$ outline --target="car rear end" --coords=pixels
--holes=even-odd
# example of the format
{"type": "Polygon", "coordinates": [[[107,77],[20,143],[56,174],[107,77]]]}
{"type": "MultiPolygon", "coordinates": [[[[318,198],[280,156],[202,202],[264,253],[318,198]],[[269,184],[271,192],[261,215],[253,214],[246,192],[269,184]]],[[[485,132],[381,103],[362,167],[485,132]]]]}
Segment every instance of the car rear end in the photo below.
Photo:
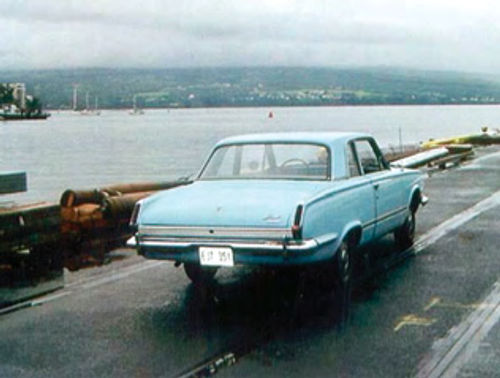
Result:
{"type": "Polygon", "coordinates": [[[279,226],[256,227],[212,226],[143,225],[136,222],[140,211],[139,203],[131,220],[132,226],[136,228],[136,234],[129,240],[128,245],[137,249],[138,253],[149,259],[171,260],[184,263],[197,263],[208,266],[232,266],[237,264],[268,265],[299,264],[313,260],[319,245],[315,239],[302,239],[302,205],[297,205],[293,210],[292,222],[287,227],[279,226]]]}

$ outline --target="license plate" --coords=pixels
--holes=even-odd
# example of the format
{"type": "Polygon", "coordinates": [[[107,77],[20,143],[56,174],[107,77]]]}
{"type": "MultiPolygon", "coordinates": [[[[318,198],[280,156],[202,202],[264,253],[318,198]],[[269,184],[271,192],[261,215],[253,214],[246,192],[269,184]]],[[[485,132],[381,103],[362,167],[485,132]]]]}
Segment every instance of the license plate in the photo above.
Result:
{"type": "Polygon", "coordinates": [[[234,266],[233,252],[231,248],[225,247],[199,247],[199,257],[201,265],[210,266],[234,266]]]}

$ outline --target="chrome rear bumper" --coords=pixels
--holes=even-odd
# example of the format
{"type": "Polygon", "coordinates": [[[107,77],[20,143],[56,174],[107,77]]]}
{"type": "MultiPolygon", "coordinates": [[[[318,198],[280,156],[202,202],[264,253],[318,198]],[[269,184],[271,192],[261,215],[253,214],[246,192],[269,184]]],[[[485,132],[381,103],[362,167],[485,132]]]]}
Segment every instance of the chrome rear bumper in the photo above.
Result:
{"type": "Polygon", "coordinates": [[[138,253],[146,258],[155,259],[171,260],[179,262],[199,263],[199,247],[228,247],[234,251],[234,264],[272,265],[313,263],[330,258],[337,247],[338,235],[334,233],[306,239],[294,239],[290,229],[220,228],[201,228],[139,227],[137,233],[126,242],[128,246],[136,249],[138,253]],[[173,232],[178,232],[177,236],[173,232]]]}
{"type": "Polygon", "coordinates": [[[185,248],[187,249],[202,246],[227,246],[237,250],[257,250],[280,251],[288,250],[291,251],[304,251],[316,248],[318,244],[316,240],[310,239],[297,242],[289,241],[285,241],[281,242],[265,240],[257,241],[247,241],[241,240],[237,241],[231,240],[209,239],[191,239],[187,240],[154,238],[146,237],[141,237],[133,236],[126,243],[128,247],[135,248],[149,247],[152,248],[176,248],[185,248]]]}

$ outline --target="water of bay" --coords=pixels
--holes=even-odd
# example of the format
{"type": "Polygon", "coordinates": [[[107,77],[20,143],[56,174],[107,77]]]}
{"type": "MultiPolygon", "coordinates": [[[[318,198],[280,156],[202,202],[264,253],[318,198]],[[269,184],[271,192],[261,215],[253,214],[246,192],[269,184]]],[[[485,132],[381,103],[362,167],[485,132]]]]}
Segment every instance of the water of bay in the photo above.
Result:
{"type": "Polygon", "coordinates": [[[127,111],[103,110],[100,116],[85,116],[72,112],[53,112],[52,117],[45,121],[0,122],[0,171],[26,171],[28,175],[28,193],[0,196],[0,201],[14,201],[20,203],[44,201],[57,202],[64,189],[88,189],[116,183],[150,181],[163,181],[195,173],[216,141],[226,136],[258,132],[293,131],[359,131],[372,133],[383,147],[399,145],[399,129],[404,143],[414,143],[432,138],[479,132],[482,126],[498,127],[500,116],[500,106],[381,106],[368,107],[239,108],[147,110],[144,115],[129,115],[127,111]],[[267,116],[272,109],[273,119],[267,116]]]}

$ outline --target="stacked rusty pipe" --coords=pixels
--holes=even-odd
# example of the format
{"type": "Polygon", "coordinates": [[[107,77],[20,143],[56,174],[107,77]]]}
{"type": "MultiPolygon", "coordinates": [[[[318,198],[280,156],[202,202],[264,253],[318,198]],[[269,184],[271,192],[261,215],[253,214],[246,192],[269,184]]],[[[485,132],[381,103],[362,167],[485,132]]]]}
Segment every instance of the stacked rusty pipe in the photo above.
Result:
{"type": "Polygon", "coordinates": [[[91,190],[67,190],[62,194],[60,202],[61,208],[61,233],[63,241],[64,258],[66,267],[71,270],[77,269],[87,264],[98,264],[104,262],[106,253],[113,249],[123,245],[127,238],[132,235],[128,223],[134,206],[137,201],[150,195],[156,191],[168,189],[190,183],[186,181],[172,181],[170,182],[124,184],[91,190]]]}

